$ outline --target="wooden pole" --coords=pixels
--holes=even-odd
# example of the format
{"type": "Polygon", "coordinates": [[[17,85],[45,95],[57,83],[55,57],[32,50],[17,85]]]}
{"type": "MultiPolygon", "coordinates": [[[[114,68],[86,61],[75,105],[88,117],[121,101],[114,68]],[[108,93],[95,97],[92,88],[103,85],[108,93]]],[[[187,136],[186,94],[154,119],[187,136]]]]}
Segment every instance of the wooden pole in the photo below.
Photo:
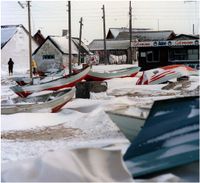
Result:
{"type": "Polygon", "coordinates": [[[32,51],[31,36],[31,28],[30,13],[30,1],[26,2],[28,3],[28,21],[29,35],[29,57],[30,71],[30,78],[32,78],[32,51]]]}
{"type": "Polygon", "coordinates": [[[81,61],[81,51],[80,50],[81,46],[82,32],[82,24],[83,26],[82,21],[82,16],[79,22],[80,23],[80,27],[79,40],[79,48],[78,61],[78,65],[80,65],[81,61]]]}
{"type": "Polygon", "coordinates": [[[69,42],[69,75],[73,74],[72,73],[71,62],[71,1],[68,1],[68,20],[69,34],[69,40],[68,38],[69,42]]]}
{"type": "Polygon", "coordinates": [[[132,64],[132,48],[131,44],[132,40],[132,12],[131,1],[129,1],[129,27],[130,41],[129,48],[130,46],[130,56],[129,63],[132,64]]]}
{"type": "Polygon", "coordinates": [[[102,8],[103,12],[103,18],[102,16],[103,20],[103,30],[104,44],[104,63],[107,64],[108,64],[108,59],[106,45],[106,30],[105,15],[105,9],[104,4],[102,8]]]}

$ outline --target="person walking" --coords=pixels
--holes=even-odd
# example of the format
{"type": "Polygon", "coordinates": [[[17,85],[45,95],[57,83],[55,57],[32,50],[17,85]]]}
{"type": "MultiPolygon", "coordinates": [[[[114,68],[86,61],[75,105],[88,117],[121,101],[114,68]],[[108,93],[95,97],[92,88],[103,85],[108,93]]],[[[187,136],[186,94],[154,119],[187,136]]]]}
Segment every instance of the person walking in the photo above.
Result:
{"type": "Polygon", "coordinates": [[[34,77],[37,73],[37,65],[35,61],[36,60],[32,60],[32,66],[34,77]]]}
{"type": "Polygon", "coordinates": [[[13,75],[13,67],[14,63],[11,57],[8,62],[8,68],[9,76],[12,75],[13,75]]]}

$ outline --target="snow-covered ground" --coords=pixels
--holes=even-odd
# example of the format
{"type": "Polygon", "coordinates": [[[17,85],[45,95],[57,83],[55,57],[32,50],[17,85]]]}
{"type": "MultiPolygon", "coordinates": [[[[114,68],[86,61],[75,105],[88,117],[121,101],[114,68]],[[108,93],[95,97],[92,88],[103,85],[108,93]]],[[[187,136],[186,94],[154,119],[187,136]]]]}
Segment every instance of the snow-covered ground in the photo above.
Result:
{"type": "MultiPolygon", "coordinates": [[[[66,104],[60,112],[56,113],[21,113],[9,115],[1,115],[1,131],[2,135],[1,144],[1,152],[2,164],[14,160],[23,160],[23,159],[39,157],[47,152],[66,148],[71,149],[83,147],[95,147],[106,148],[113,145],[119,149],[124,153],[130,143],[120,131],[118,127],[114,124],[104,110],[114,109],[118,105],[134,105],[139,106],[159,99],[184,95],[195,90],[199,84],[199,76],[190,76],[191,84],[185,88],[176,87],[172,89],[162,89],[168,84],[152,85],[135,85],[136,82],[141,74],[140,72],[135,78],[119,78],[106,81],[108,85],[108,89],[107,92],[99,93],[91,93],[91,99],[79,99],[73,98],[73,100],[66,104]]],[[[16,94],[11,91],[9,87],[16,84],[12,81],[12,77],[21,76],[29,76],[25,71],[15,71],[13,76],[9,77],[5,71],[2,71],[1,84],[1,99],[8,99],[12,97],[16,97],[16,94]]],[[[101,72],[110,70],[114,70],[119,68],[130,67],[130,65],[101,65],[99,66],[93,66],[93,69],[101,72]]]]}

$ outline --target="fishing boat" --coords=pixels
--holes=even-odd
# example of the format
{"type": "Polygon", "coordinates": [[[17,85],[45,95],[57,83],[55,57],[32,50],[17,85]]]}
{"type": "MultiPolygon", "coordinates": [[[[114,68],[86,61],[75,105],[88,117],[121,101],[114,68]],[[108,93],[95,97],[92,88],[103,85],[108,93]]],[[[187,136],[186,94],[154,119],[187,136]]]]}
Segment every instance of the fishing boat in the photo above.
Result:
{"type": "Polygon", "coordinates": [[[28,77],[14,77],[12,78],[18,85],[23,86],[29,84],[33,83],[31,82],[36,78],[32,78],[32,79],[28,77]]]}
{"type": "Polygon", "coordinates": [[[136,76],[140,69],[140,67],[129,67],[131,68],[126,68],[122,69],[114,70],[108,72],[100,73],[102,72],[97,72],[90,70],[85,79],[88,81],[102,81],[115,78],[117,78],[132,77],[136,76]]]}
{"type": "Polygon", "coordinates": [[[51,73],[45,75],[37,76],[32,78],[28,77],[15,77],[11,78],[19,85],[22,86],[30,84],[40,84],[55,80],[56,80],[65,76],[68,71],[65,69],[62,70],[57,72],[51,73]]]}
{"type": "Polygon", "coordinates": [[[163,100],[159,101],[155,101],[152,107],[143,127],[137,136],[132,142],[130,146],[123,157],[126,165],[129,170],[132,174],[134,178],[142,178],[158,174],[169,172],[173,169],[178,168],[185,166],[189,166],[195,163],[199,163],[199,96],[192,96],[190,97],[185,97],[163,100]]]}
{"type": "Polygon", "coordinates": [[[34,96],[30,96],[26,98],[17,97],[12,99],[6,100],[2,100],[1,103],[1,113],[4,114],[10,114],[19,113],[24,112],[22,113],[29,112],[33,112],[46,111],[54,113],[59,111],[65,104],[71,100],[75,93],[75,88],[70,88],[72,89],[65,89],[57,91],[52,92],[48,92],[44,94],[34,94],[34,96]]]}
{"type": "Polygon", "coordinates": [[[141,129],[142,125],[143,126],[146,119],[149,113],[151,106],[147,107],[137,107],[133,105],[131,105],[127,106],[120,107],[117,109],[111,110],[107,110],[106,112],[114,123],[115,123],[125,136],[129,141],[132,141],[137,135],[141,129]]]}
{"type": "Polygon", "coordinates": [[[39,84],[32,85],[18,86],[19,85],[10,87],[10,89],[14,91],[15,93],[21,97],[26,97],[31,94],[35,92],[43,91],[47,90],[51,90],[55,91],[60,89],[67,88],[75,86],[76,83],[79,82],[85,78],[88,73],[90,69],[88,66],[87,68],[85,68],[80,72],[76,74],[72,75],[65,76],[61,78],[53,80],[53,81],[46,82],[39,84]]]}
{"type": "Polygon", "coordinates": [[[194,69],[184,65],[168,65],[170,66],[166,66],[159,68],[148,70],[143,72],[142,76],[140,77],[136,83],[138,85],[149,85],[160,84],[166,82],[170,80],[179,78],[185,76],[195,75],[198,73],[197,70],[194,69]]]}

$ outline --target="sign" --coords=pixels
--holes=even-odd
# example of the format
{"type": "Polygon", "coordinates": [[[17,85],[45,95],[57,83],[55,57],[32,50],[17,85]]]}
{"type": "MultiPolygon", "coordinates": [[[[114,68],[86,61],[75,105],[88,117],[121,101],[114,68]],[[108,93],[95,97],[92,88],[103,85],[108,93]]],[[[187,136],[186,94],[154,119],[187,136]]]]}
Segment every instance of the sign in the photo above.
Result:
{"type": "Polygon", "coordinates": [[[143,42],[135,41],[131,43],[132,47],[163,47],[178,46],[198,46],[199,44],[199,40],[171,40],[169,41],[147,41],[143,42]]]}

